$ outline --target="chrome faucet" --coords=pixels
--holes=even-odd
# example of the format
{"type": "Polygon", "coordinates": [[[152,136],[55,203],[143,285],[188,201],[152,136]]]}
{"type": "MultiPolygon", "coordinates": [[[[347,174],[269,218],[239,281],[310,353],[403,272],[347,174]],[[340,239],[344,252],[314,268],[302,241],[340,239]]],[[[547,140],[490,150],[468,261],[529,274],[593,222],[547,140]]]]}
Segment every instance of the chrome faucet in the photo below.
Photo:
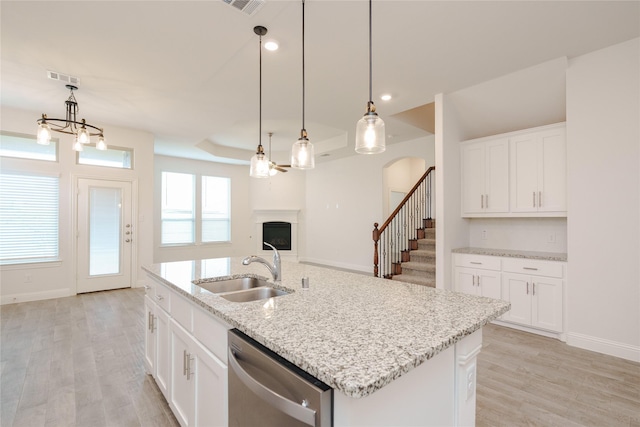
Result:
{"type": "Polygon", "coordinates": [[[248,265],[254,262],[258,262],[264,264],[268,269],[272,275],[274,282],[280,283],[281,279],[281,264],[280,255],[276,248],[267,242],[262,242],[266,245],[270,247],[274,251],[273,258],[273,263],[271,264],[263,258],[255,255],[248,256],[242,260],[242,265],[248,265]]]}

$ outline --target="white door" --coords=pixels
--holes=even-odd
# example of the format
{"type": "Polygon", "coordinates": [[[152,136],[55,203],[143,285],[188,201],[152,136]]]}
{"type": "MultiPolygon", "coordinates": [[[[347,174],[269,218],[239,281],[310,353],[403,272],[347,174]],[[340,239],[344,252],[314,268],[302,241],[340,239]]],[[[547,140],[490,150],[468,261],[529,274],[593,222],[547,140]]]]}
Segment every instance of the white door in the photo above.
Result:
{"type": "Polygon", "coordinates": [[[503,273],[502,282],[502,299],[511,302],[511,308],[508,312],[504,314],[502,320],[527,325],[531,325],[531,297],[532,287],[530,277],[525,275],[507,273],[503,273]]]}
{"type": "Polygon", "coordinates": [[[462,267],[455,267],[455,290],[460,292],[473,295],[477,295],[477,292],[475,284],[475,270],[470,268],[462,267]]]}
{"type": "Polygon", "coordinates": [[[77,293],[81,293],[130,287],[132,280],[131,267],[133,231],[132,226],[132,214],[131,183],[119,181],[79,179],[77,204],[78,208],[77,249],[77,293]]]}

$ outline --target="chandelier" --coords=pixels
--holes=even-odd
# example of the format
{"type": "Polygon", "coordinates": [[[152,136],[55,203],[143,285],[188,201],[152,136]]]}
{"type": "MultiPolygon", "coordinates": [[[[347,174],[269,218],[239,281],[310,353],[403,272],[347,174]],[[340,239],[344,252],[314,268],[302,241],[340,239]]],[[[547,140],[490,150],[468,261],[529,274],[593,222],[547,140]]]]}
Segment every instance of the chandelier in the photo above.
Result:
{"type": "Polygon", "coordinates": [[[70,95],[66,102],[66,118],[62,119],[48,118],[46,114],[42,113],[42,118],[37,120],[38,125],[37,138],[37,143],[43,145],[49,145],[52,135],[52,131],[73,135],[75,136],[75,141],[72,148],[76,151],[83,151],[83,145],[90,143],[90,137],[94,136],[98,136],[98,140],[95,147],[100,150],[106,150],[107,147],[103,133],[103,129],[86,123],[85,119],[77,120],[78,104],[73,92],[74,90],[78,90],[77,86],[67,84],[66,88],[70,90],[70,95]]]}

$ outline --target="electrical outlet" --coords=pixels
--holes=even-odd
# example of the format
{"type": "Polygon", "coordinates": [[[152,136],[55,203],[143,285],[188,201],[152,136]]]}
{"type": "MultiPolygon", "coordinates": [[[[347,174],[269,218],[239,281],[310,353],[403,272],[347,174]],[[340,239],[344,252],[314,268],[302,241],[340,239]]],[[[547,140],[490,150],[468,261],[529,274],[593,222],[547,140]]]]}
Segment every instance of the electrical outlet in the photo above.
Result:
{"type": "Polygon", "coordinates": [[[482,230],[481,235],[481,239],[483,240],[487,240],[487,232],[486,230],[482,230]]]}
{"type": "Polygon", "coordinates": [[[556,237],[555,233],[550,233],[548,236],[547,244],[548,243],[552,243],[550,244],[556,243],[556,237]]]}
{"type": "Polygon", "coordinates": [[[24,283],[31,283],[32,281],[32,277],[31,273],[25,273],[24,276],[24,283]]]}

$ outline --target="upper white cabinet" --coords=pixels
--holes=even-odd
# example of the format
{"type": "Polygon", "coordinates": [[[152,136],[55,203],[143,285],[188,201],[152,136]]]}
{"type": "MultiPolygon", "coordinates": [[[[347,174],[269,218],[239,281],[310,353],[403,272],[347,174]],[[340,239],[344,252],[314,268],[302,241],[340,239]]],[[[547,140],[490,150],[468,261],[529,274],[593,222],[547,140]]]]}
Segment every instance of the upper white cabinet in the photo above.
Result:
{"type": "Polygon", "coordinates": [[[461,146],[462,158],[462,199],[463,213],[469,214],[498,213],[506,213],[509,209],[509,188],[508,184],[509,174],[509,142],[507,138],[500,138],[465,144],[461,146]]]}
{"type": "Polygon", "coordinates": [[[520,135],[510,139],[510,180],[511,184],[510,205],[510,211],[516,213],[531,212],[562,213],[566,216],[566,150],[565,127],[562,125],[543,131],[520,135]]]}
{"type": "Polygon", "coordinates": [[[461,175],[462,217],[507,217],[566,216],[566,152],[565,123],[551,125],[472,140],[461,143],[461,175]]]}

